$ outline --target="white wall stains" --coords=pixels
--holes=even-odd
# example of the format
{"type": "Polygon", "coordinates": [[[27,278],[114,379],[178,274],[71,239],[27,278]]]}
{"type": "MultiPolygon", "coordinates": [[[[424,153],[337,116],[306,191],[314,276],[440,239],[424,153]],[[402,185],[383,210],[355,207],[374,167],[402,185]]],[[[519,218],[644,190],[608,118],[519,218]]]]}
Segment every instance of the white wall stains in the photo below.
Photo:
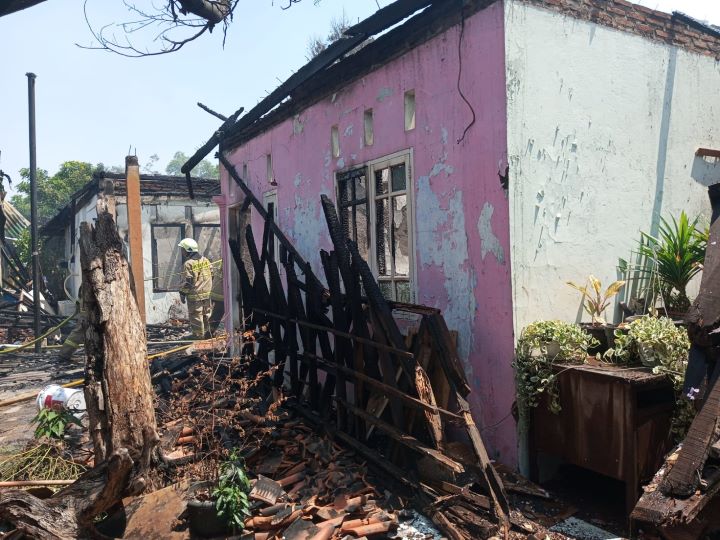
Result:
{"type": "Polygon", "coordinates": [[[353,125],[351,124],[347,126],[344,131],[344,136],[347,137],[352,135],[353,131],[353,125]]]}
{"type": "Polygon", "coordinates": [[[578,315],[579,295],[565,284],[566,280],[583,281],[591,272],[606,283],[618,279],[617,259],[629,257],[642,231],[649,232],[659,217],[678,215],[682,209],[692,216],[710,214],[706,186],[720,180],[719,169],[694,157],[698,146],[720,148],[720,107],[715,106],[720,88],[720,62],[630,34],[513,1],[505,2],[506,93],[507,97],[509,182],[512,272],[515,336],[533,320],[554,318],[573,321],[578,315]]]}
{"type": "Polygon", "coordinates": [[[293,184],[296,188],[300,186],[302,180],[300,171],[295,176],[293,182],[293,184]]]}
{"type": "Polygon", "coordinates": [[[477,226],[481,242],[481,257],[484,260],[488,252],[492,254],[500,264],[505,265],[505,257],[504,250],[499,240],[492,231],[492,226],[491,221],[494,209],[490,203],[485,202],[478,220],[477,226]]]}
{"type": "Polygon", "coordinates": [[[417,248],[419,263],[424,266],[434,265],[440,267],[445,278],[444,286],[449,302],[443,313],[449,327],[458,331],[458,349],[468,377],[471,381],[473,377],[473,369],[468,360],[471,349],[476,305],[474,291],[476,283],[476,277],[468,256],[468,245],[465,226],[462,192],[457,189],[449,198],[446,205],[443,205],[431,185],[430,179],[445,170],[446,174],[452,174],[452,167],[446,166],[438,168],[436,163],[429,175],[423,176],[418,179],[417,209],[421,209],[422,218],[418,218],[417,248]]]}
{"type": "Polygon", "coordinates": [[[324,220],[320,218],[318,203],[314,198],[309,199],[303,198],[297,194],[294,194],[294,208],[291,209],[286,207],[285,211],[287,215],[292,221],[286,229],[287,233],[292,236],[292,240],[299,252],[309,257],[308,262],[314,265],[319,263],[319,251],[322,247],[319,242],[326,234],[327,229],[324,220]]]}
{"type": "Polygon", "coordinates": [[[293,118],[293,123],[292,121],[293,129],[293,134],[298,135],[302,134],[304,130],[304,124],[299,115],[295,115],[293,118]]]}
{"type": "Polygon", "coordinates": [[[376,99],[378,102],[382,102],[388,97],[392,96],[393,94],[393,89],[388,87],[382,87],[378,92],[376,99]]]}

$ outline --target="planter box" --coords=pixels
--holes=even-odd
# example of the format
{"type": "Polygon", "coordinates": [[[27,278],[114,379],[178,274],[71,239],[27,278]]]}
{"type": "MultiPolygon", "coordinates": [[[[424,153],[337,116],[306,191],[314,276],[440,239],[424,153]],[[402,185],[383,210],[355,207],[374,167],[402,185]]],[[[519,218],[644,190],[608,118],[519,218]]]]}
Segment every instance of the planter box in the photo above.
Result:
{"type": "Polygon", "coordinates": [[[672,384],[666,376],[653,374],[648,368],[640,367],[634,368],[607,366],[575,365],[571,366],[557,366],[561,411],[557,416],[547,409],[547,402],[544,398],[531,414],[530,441],[531,479],[539,481],[538,455],[542,453],[560,458],[566,462],[626,482],[626,506],[629,514],[639,497],[640,482],[651,479],[663,462],[664,455],[671,449],[670,423],[675,401],[672,384]]]}

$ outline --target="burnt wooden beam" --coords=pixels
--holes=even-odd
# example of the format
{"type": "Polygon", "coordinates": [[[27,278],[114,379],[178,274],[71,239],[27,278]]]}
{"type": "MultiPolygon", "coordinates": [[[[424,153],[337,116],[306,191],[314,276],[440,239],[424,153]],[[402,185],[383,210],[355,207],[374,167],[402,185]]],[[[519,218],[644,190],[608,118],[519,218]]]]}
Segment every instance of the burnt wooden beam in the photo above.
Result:
{"type": "Polygon", "coordinates": [[[195,152],[181,168],[181,173],[185,175],[186,179],[188,192],[191,199],[194,199],[194,193],[191,175],[192,169],[200,163],[220,142],[223,139],[225,131],[231,127],[245,108],[241,107],[227,119],[215,133],[195,152]]]}
{"type": "MultiPolygon", "coordinates": [[[[347,246],[347,240],[341,224],[334,204],[324,193],[321,197],[321,203],[332,242],[338,258],[338,265],[349,304],[349,322],[352,326],[354,333],[363,339],[369,339],[368,323],[361,296],[360,277],[352,266],[350,252],[347,246]]],[[[362,345],[355,352],[352,364],[358,371],[360,362],[364,371],[379,380],[380,374],[376,352],[376,348],[363,347],[363,341],[354,340],[362,345]]],[[[364,403],[365,398],[362,385],[356,385],[355,390],[356,394],[355,399],[356,404],[364,403]]],[[[376,341],[370,341],[371,346],[376,341]]]]}
{"type": "Polygon", "coordinates": [[[403,356],[412,360],[413,354],[405,350],[400,350],[388,345],[374,341],[371,339],[354,334],[337,330],[331,327],[323,326],[303,320],[294,319],[285,315],[279,314],[260,308],[254,308],[254,311],[270,317],[284,318],[289,320],[294,323],[311,329],[328,332],[338,336],[350,339],[359,343],[369,345],[378,349],[385,350],[395,355],[403,356]]]}
{"type": "MultiPolygon", "coordinates": [[[[346,402],[342,405],[348,410],[361,418],[367,423],[374,425],[381,431],[396,441],[413,450],[427,456],[431,457],[441,465],[459,474],[464,472],[465,468],[461,464],[445,455],[441,452],[424,444],[417,439],[401,431],[393,426],[357,407],[346,402]]],[[[336,401],[340,400],[336,396],[336,401]]]]}
{"type": "Polygon", "coordinates": [[[703,407],[693,420],[678,455],[677,460],[673,466],[665,476],[660,486],[660,490],[667,496],[688,497],[694,494],[699,486],[703,467],[709,454],[711,445],[717,438],[720,413],[720,385],[715,382],[703,407]]]}
{"type": "Polygon", "coordinates": [[[466,430],[471,442],[472,447],[478,462],[474,467],[478,474],[480,483],[486,490],[493,501],[497,517],[504,526],[508,528],[510,508],[502,480],[490,460],[478,429],[472,417],[469,405],[463,396],[456,391],[455,396],[458,406],[464,419],[466,430]]]}
{"type": "Polygon", "coordinates": [[[366,19],[350,27],[342,33],[347,36],[353,36],[362,34],[369,35],[373,35],[412,15],[417,11],[426,7],[432,4],[434,0],[398,0],[379,10],[366,19]]]}
{"type": "MultiPolygon", "coordinates": [[[[346,332],[350,327],[346,316],[345,306],[343,305],[337,256],[336,252],[329,253],[321,249],[321,258],[331,299],[332,318],[335,329],[346,332]]],[[[337,336],[335,340],[334,363],[352,367],[352,343],[346,338],[337,336]]],[[[346,380],[342,372],[338,372],[336,392],[343,401],[347,400],[346,380]]],[[[339,406],[337,412],[338,427],[342,430],[347,430],[347,417],[343,407],[339,406]]]]}
{"type": "Polygon", "coordinates": [[[254,305],[254,302],[252,292],[252,285],[244,262],[242,258],[240,243],[234,239],[229,239],[229,245],[231,253],[240,277],[240,285],[241,301],[243,308],[251,312],[254,305]]]}
{"type": "MultiPolygon", "coordinates": [[[[218,157],[220,162],[233,179],[260,216],[266,221],[268,220],[268,214],[261,201],[257,198],[237,172],[235,168],[221,152],[218,157]]],[[[278,240],[287,251],[292,254],[297,265],[301,268],[307,268],[309,265],[277,225],[273,220],[269,229],[273,232],[278,240]]],[[[323,283],[318,283],[319,287],[324,289],[323,283]]],[[[313,274],[312,278],[317,279],[313,274]]]]}
{"type": "Polygon", "coordinates": [[[466,398],[471,390],[468,384],[466,376],[458,355],[457,350],[453,341],[450,336],[449,330],[443,317],[438,313],[423,317],[423,324],[426,324],[429,331],[434,339],[434,343],[438,350],[438,359],[448,381],[453,381],[457,391],[466,398]]]}

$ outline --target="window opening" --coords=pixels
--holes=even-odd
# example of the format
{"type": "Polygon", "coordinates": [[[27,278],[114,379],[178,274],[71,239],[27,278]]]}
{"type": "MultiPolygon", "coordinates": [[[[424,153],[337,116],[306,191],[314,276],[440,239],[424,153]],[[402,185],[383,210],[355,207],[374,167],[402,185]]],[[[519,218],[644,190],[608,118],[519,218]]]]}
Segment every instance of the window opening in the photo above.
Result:
{"type": "Polygon", "coordinates": [[[181,224],[164,224],[162,225],[151,225],[152,272],[154,292],[171,292],[178,291],[182,283],[182,258],[181,251],[178,245],[185,235],[185,226],[181,224]]]}

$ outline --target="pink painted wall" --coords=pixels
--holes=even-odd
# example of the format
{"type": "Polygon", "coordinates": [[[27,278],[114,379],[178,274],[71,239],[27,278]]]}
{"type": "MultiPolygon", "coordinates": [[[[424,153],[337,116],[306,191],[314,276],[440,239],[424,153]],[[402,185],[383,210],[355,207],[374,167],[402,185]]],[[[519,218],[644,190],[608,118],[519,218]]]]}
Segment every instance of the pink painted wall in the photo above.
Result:
{"type": "MultiPolygon", "coordinates": [[[[331,248],[320,204],[320,193],[335,198],[334,173],[408,148],[413,150],[412,175],[415,197],[416,302],[441,308],[450,328],[459,332],[459,347],[472,388],[471,405],[491,455],[510,465],[517,464],[515,424],[510,412],[514,394],[514,381],[510,364],[513,356],[508,201],[497,174],[505,169],[507,144],[506,129],[503,4],[499,1],[465,21],[462,44],[459,48],[460,26],[456,26],[352,84],[232,151],[229,157],[240,174],[247,162],[249,186],[259,198],[273,187],[267,183],[266,154],[272,153],[281,228],[322,277],[318,250],[331,248]],[[416,129],[404,131],[404,92],[413,89],[416,97],[416,129]],[[363,112],[370,107],[374,112],[374,144],[363,146],[363,112]],[[340,158],[331,157],[331,128],[338,124],[340,136],[340,158]],[[477,116],[462,140],[457,143],[472,120],[472,110],[462,99],[456,84],[461,72],[460,86],[477,116]]],[[[223,172],[222,188],[225,201],[230,207],[243,199],[240,190],[223,172]]],[[[225,242],[225,260],[232,260],[225,242]]],[[[256,227],[258,242],[263,228],[256,227]]]]}

